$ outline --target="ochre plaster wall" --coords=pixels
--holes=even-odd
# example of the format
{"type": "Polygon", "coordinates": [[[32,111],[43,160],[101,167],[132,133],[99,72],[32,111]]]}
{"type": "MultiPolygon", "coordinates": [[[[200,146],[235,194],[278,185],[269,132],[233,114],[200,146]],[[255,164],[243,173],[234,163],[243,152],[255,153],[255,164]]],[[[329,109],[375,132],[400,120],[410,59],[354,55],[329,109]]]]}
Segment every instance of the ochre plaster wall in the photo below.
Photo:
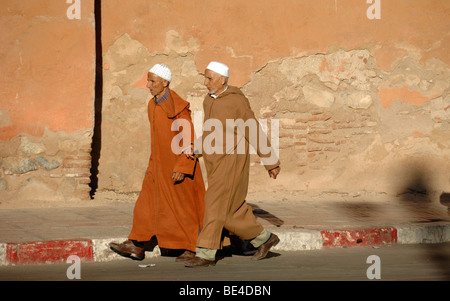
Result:
{"type": "Polygon", "coordinates": [[[155,63],[164,63],[170,66],[174,74],[171,87],[190,102],[193,111],[201,110],[205,90],[202,74],[209,61],[218,60],[230,65],[230,84],[242,87],[259,118],[278,119],[280,126],[280,154],[283,172],[276,181],[270,180],[254,156],[251,171],[250,198],[268,197],[270,191],[275,199],[298,198],[305,194],[334,197],[347,197],[400,194],[414,186],[427,186],[429,195],[450,189],[449,166],[449,143],[450,21],[448,17],[450,6],[448,1],[397,0],[391,1],[381,0],[381,19],[368,19],[367,12],[372,5],[363,0],[275,1],[261,0],[199,1],[132,1],[125,3],[112,0],[103,3],[102,37],[104,56],[104,98],[102,136],[102,155],[100,159],[99,190],[127,193],[138,192],[150,151],[146,105],[150,97],[145,87],[147,70],[155,63]]]}
{"type": "Polygon", "coordinates": [[[20,201],[61,201],[73,199],[89,199],[89,185],[90,153],[93,124],[93,114],[95,62],[94,0],[81,0],[81,19],[69,19],[67,13],[69,6],[66,1],[24,0],[2,0],[0,11],[0,196],[0,202],[4,203],[20,201]]]}
{"type": "Polygon", "coordinates": [[[197,67],[201,72],[213,57],[230,65],[232,84],[242,86],[251,80],[251,74],[264,66],[271,60],[284,57],[309,55],[319,53],[327,53],[337,48],[346,50],[359,49],[369,49],[377,60],[377,67],[385,71],[390,71],[392,63],[408,54],[408,45],[414,46],[422,63],[431,58],[438,58],[448,65],[450,61],[448,49],[450,45],[448,12],[450,4],[446,1],[418,0],[407,0],[381,1],[381,20],[369,20],[366,13],[370,5],[364,0],[329,0],[307,1],[290,0],[274,1],[270,0],[190,1],[130,1],[125,4],[118,0],[103,2],[104,17],[103,26],[103,39],[105,52],[122,34],[126,33],[149,49],[151,53],[166,52],[170,49],[194,53],[197,67]]]}
{"type": "MultiPolygon", "coordinates": [[[[240,86],[249,99],[257,117],[280,122],[279,141],[282,172],[276,181],[270,180],[256,157],[252,156],[251,180],[249,198],[299,199],[313,197],[348,198],[397,195],[426,189],[430,197],[450,190],[450,95],[450,2],[445,0],[380,0],[380,19],[368,19],[367,12],[371,5],[364,0],[260,0],[194,1],[102,0],[101,4],[103,64],[103,101],[97,198],[112,192],[135,198],[139,191],[150,152],[150,139],[146,110],[150,95],[145,86],[146,73],[154,63],[168,64],[173,72],[172,88],[191,103],[192,112],[201,112],[205,90],[202,73],[210,60],[220,60],[231,67],[230,84],[240,86]]],[[[0,136],[1,173],[0,192],[3,200],[24,200],[39,196],[38,201],[85,198],[89,191],[95,74],[95,51],[94,0],[80,0],[82,11],[81,20],[69,20],[65,15],[69,5],[63,1],[12,1],[3,1],[0,15],[2,43],[0,47],[0,136]]]]}

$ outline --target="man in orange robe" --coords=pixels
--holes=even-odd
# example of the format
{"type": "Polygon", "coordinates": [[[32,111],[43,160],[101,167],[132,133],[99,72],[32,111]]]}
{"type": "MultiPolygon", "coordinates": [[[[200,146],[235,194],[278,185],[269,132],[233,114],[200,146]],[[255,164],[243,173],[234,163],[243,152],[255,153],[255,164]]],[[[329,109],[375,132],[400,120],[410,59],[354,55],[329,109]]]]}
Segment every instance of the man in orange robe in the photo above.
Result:
{"type": "Polygon", "coordinates": [[[197,237],[202,225],[204,210],[204,200],[205,188],[198,159],[185,156],[182,151],[190,147],[195,138],[194,129],[191,118],[190,104],[168,88],[171,78],[171,71],[166,65],[156,64],[148,73],[148,82],[147,86],[154,98],[149,101],[148,110],[151,132],[151,154],[140,194],[136,202],[133,215],[133,226],[128,239],[122,243],[110,243],[110,248],[120,255],[134,259],[141,260],[145,258],[145,243],[156,237],[159,246],[168,249],[184,249],[185,251],[176,261],[181,261],[191,258],[195,255],[197,237]]]}

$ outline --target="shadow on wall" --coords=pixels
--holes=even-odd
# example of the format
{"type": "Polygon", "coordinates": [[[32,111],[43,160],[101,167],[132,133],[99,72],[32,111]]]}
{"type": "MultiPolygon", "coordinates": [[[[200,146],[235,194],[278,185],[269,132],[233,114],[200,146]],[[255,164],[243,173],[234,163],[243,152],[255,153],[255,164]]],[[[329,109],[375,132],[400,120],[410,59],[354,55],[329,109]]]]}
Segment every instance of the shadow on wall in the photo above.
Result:
{"type": "MultiPolygon", "coordinates": [[[[420,223],[428,223],[439,222],[447,220],[442,214],[441,210],[437,211],[437,205],[439,205],[435,200],[435,194],[438,189],[433,186],[431,178],[432,175],[430,171],[429,171],[412,166],[407,168],[406,169],[404,186],[403,184],[398,191],[397,196],[399,204],[404,208],[408,209],[412,218],[411,222],[420,223]]],[[[441,205],[443,197],[446,194],[441,194],[441,205]]]]}
{"type": "Polygon", "coordinates": [[[450,216],[450,193],[442,193],[440,197],[440,202],[442,205],[447,207],[447,211],[449,218],[450,216]]]}
{"type": "Polygon", "coordinates": [[[427,171],[421,170],[417,168],[411,168],[405,175],[405,181],[404,186],[399,189],[397,196],[400,197],[400,201],[406,204],[409,202],[415,202],[428,203],[431,201],[428,196],[432,189],[430,181],[428,177],[427,171]]]}
{"type": "Polygon", "coordinates": [[[91,150],[90,188],[91,188],[90,194],[91,200],[93,197],[98,187],[98,170],[101,148],[101,132],[102,114],[103,92],[103,68],[101,32],[101,0],[95,0],[94,14],[95,16],[95,50],[96,54],[95,83],[95,88],[94,111],[95,116],[94,127],[91,150]]]}

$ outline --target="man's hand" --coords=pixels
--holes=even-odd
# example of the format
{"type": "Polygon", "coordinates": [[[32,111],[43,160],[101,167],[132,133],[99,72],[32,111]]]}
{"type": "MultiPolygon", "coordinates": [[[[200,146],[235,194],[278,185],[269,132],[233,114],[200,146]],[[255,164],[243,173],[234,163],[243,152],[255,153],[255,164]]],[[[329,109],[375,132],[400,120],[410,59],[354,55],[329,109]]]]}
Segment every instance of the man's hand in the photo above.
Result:
{"type": "Polygon", "coordinates": [[[185,174],[177,172],[174,172],[172,178],[174,182],[175,183],[183,181],[185,177],[185,174]]]}
{"type": "Polygon", "coordinates": [[[279,166],[273,169],[268,171],[270,177],[274,179],[276,179],[277,176],[280,172],[280,168],[279,166]]]}

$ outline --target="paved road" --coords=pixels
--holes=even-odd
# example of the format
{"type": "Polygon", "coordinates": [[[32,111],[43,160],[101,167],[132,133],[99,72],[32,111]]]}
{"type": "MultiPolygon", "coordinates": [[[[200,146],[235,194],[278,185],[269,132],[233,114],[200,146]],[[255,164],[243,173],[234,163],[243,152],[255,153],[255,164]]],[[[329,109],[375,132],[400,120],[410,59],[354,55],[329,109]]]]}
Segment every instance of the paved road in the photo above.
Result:
{"type": "MultiPolygon", "coordinates": [[[[175,261],[173,257],[167,257],[147,258],[142,261],[135,261],[127,259],[105,262],[82,263],[77,271],[74,264],[60,264],[17,266],[6,266],[0,267],[0,281],[14,280],[18,281],[27,280],[63,281],[68,279],[67,274],[68,268],[74,276],[78,271],[81,281],[129,281],[270,281],[331,281],[338,280],[361,281],[379,281],[375,279],[368,279],[367,272],[372,277],[379,276],[381,280],[420,281],[450,280],[450,243],[438,244],[402,245],[384,245],[379,248],[369,247],[337,248],[308,251],[284,252],[271,253],[272,257],[256,262],[251,261],[248,256],[239,256],[227,257],[219,261],[215,267],[191,269],[185,268],[183,264],[175,261]],[[138,265],[155,265],[143,268],[138,265]]],[[[75,279],[69,281],[80,281],[75,279]]]]}

